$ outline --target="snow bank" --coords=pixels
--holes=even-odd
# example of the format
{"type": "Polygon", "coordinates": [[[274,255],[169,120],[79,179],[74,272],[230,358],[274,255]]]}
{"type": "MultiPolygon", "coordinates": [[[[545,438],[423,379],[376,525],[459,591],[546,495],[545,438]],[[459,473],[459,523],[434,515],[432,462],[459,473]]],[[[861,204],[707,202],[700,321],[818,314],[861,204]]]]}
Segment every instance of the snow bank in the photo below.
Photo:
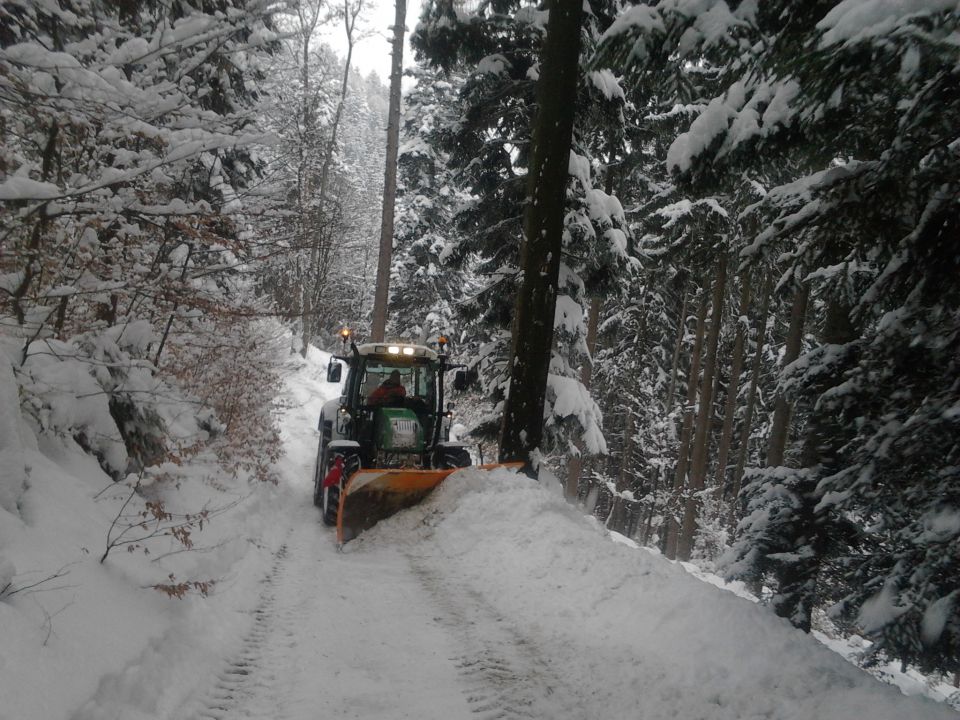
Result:
{"type": "MultiPolygon", "coordinates": [[[[192,553],[168,536],[113,550],[101,565],[109,527],[131,492],[127,482],[113,483],[94,460],[71,440],[43,434],[38,443],[25,425],[18,441],[13,430],[17,419],[7,402],[9,379],[0,365],[0,444],[4,489],[9,489],[7,451],[19,455],[30,469],[29,483],[18,496],[19,518],[0,509],[0,588],[11,586],[0,599],[0,720],[136,720],[181,719],[180,705],[220,667],[221,658],[235,651],[250,626],[262,582],[288,532],[290,508],[308,497],[301,486],[294,494],[284,487],[225,476],[212,457],[196,456],[189,465],[168,467],[169,479],[158,472],[128,507],[142,508],[145,500],[163,500],[168,511],[178,513],[214,510],[202,529],[192,528],[192,553]],[[168,581],[172,572],[177,580],[216,580],[207,599],[194,594],[177,600],[151,588],[168,581]]],[[[297,356],[291,357],[288,415],[313,453],[316,418],[324,398],[339,391],[321,380],[328,356],[312,351],[306,364],[297,356]]],[[[76,393],[88,376],[64,378],[60,391],[76,393]]],[[[279,469],[296,478],[309,478],[312,468],[286,466],[286,458],[279,469]]],[[[28,381],[47,367],[39,360],[28,381]]]]}
{"type": "Polygon", "coordinates": [[[859,720],[957,718],[950,709],[923,698],[906,698],[893,687],[884,685],[769,611],[733,594],[700,582],[676,564],[621,543],[611,543],[606,532],[545,487],[507,471],[464,470],[451,476],[426,503],[379,525],[359,541],[358,552],[364,543],[413,544],[410,554],[479,595],[524,632],[549,657],[560,676],[611,717],[743,719],[750,718],[859,720]]]}

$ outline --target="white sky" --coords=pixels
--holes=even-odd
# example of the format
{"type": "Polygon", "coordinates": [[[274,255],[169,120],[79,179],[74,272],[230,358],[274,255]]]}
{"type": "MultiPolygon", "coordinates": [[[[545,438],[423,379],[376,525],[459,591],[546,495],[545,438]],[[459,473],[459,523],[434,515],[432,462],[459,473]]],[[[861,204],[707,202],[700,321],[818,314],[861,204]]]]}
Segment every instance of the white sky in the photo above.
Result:
{"type": "MultiPolygon", "coordinates": [[[[391,28],[395,15],[395,6],[393,0],[368,0],[369,7],[364,14],[365,20],[363,27],[370,33],[354,47],[353,66],[365,76],[374,70],[379,74],[384,84],[388,84],[390,71],[390,48],[391,28]]],[[[405,36],[404,67],[413,66],[413,54],[409,44],[409,36],[418,23],[421,10],[421,0],[407,0],[406,23],[407,31],[405,36]]],[[[345,53],[346,47],[342,25],[331,26],[330,33],[325,36],[328,43],[341,55],[345,53]]]]}

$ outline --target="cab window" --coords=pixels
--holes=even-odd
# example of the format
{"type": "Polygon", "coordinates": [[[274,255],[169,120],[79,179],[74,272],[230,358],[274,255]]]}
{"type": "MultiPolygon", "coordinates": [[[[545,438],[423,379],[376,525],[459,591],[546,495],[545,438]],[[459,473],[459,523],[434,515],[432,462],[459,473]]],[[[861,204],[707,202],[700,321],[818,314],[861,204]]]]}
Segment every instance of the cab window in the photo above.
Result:
{"type": "Polygon", "coordinates": [[[399,373],[399,381],[405,390],[404,397],[419,400],[431,408],[434,394],[434,375],[426,365],[402,365],[380,360],[371,359],[366,362],[361,378],[359,389],[361,404],[377,404],[370,402],[371,398],[378,389],[386,383],[390,383],[391,374],[395,372],[399,373]]]}

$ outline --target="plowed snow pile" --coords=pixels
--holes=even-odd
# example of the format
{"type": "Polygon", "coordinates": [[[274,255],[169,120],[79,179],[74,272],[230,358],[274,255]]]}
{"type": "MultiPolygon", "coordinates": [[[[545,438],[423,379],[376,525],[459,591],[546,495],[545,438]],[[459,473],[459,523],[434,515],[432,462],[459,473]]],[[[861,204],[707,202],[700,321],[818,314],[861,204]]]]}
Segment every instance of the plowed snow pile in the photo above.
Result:
{"type": "Polygon", "coordinates": [[[741,719],[748,718],[863,720],[958,717],[950,709],[923,698],[906,698],[894,687],[883,685],[769,611],[731,593],[699,581],[678,566],[648,552],[612,542],[605,531],[541,485],[508,471],[484,472],[466,469],[450,477],[424,504],[382,524],[348,550],[358,553],[369,552],[386,543],[408,546],[415,563],[464,594],[472,595],[524,634],[524,640],[549,660],[554,675],[600,717],[741,719]]]}

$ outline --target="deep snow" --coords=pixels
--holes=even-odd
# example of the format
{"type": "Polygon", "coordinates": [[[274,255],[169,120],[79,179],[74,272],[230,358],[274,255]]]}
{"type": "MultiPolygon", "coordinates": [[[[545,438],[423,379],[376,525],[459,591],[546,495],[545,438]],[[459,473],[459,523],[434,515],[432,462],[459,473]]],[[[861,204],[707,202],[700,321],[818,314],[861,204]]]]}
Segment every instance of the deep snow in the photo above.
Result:
{"type": "Polygon", "coordinates": [[[15,566],[14,585],[21,586],[63,570],[63,576],[0,601],[0,720],[256,718],[553,718],[574,720],[604,717],[680,718],[958,719],[950,708],[882,684],[754,603],[695,577],[682,567],[611,535],[545,486],[509,472],[462,471],[451,476],[426,502],[383,523],[337,552],[332,531],[322,526],[310,500],[318,407],[338,390],[322,381],[325,356],[314,352],[306,363],[292,358],[282,424],[286,454],[280,464],[281,485],[247,486],[218,480],[209,466],[186,467],[178,496],[185,505],[247,497],[196,537],[198,550],[153,561],[118,552],[99,565],[107,525],[123,497],[91,460],[72,447],[48,441],[24,452],[31,470],[21,505],[22,520],[0,509],[0,560],[15,566]],[[211,597],[174,600],[146,587],[168,574],[218,579],[211,597]]]}

